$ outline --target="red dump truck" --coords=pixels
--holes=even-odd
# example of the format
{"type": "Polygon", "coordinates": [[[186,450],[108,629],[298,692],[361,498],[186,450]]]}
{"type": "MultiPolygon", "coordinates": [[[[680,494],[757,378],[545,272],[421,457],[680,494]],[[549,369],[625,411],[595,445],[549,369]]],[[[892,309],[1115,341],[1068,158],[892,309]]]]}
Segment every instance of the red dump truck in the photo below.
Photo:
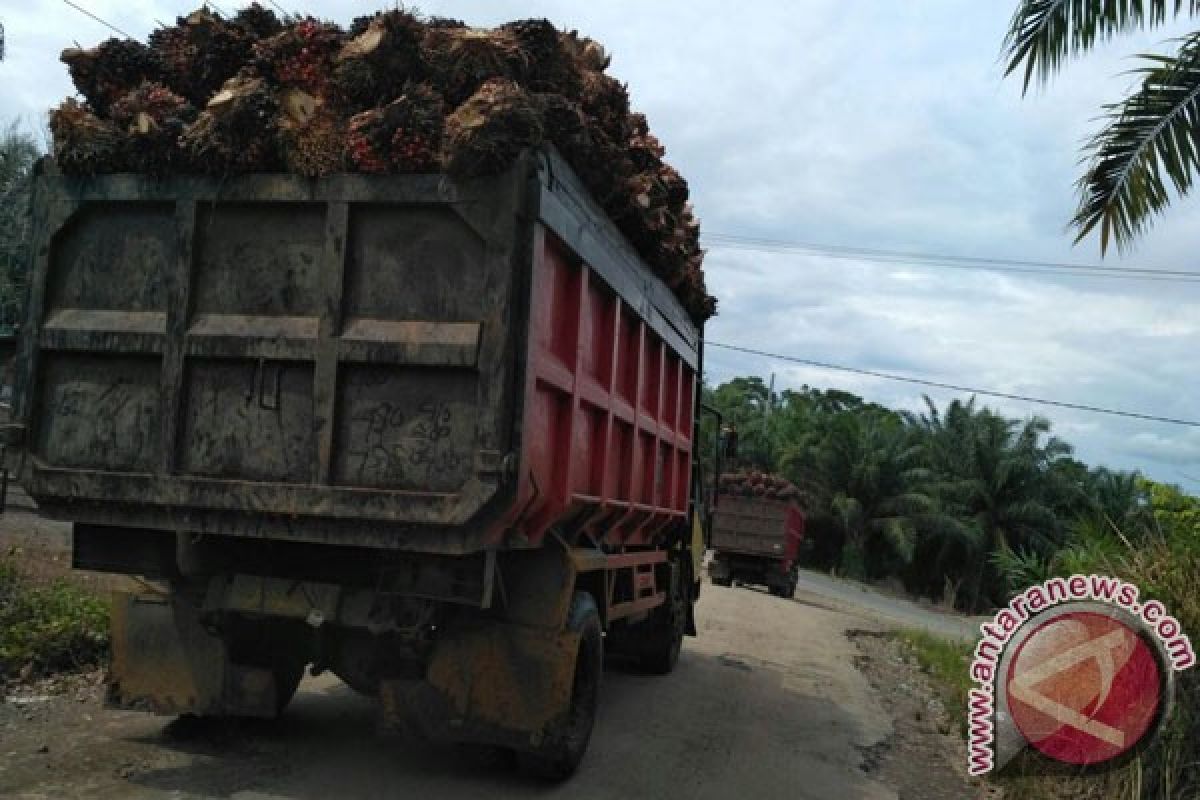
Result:
{"type": "Polygon", "coordinates": [[[590,739],[605,649],[634,657],[650,672],[671,672],[693,620],[704,537],[694,501],[701,479],[695,456],[702,332],[589,197],[564,160],[537,150],[500,176],[458,183],[446,175],[337,175],[315,180],[275,173],[234,178],[110,176],[71,180],[44,167],[36,182],[34,262],[19,364],[14,423],[5,429],[9,464],[45,514],[73,522],[75,567],[141,576],[144,590],[115,599],[109,701],[119,706],[175,714],[273,716],[289,701],[306,666],[335,673],[354,689],[379,698],[384,720],[443,739],[511,748],[535,771],[559,779],[574,771],[590,739]]]}
{"type": "Polygon", "coordinates": [[[735,581],[748,584],[765,585],[773,596],[794,597],[797,580],[797,556],[804,533],[804,516],[795,501],[742,495],[721,491],[712,519],[711,538],[712,556],[708,567],[713,584],[730,587],[735,581]]]}

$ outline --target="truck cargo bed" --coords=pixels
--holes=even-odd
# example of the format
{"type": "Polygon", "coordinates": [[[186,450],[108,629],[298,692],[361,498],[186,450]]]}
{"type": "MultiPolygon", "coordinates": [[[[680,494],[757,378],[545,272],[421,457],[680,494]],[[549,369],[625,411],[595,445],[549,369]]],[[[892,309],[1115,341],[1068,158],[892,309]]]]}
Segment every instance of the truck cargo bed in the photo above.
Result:
{"type": "Polygon", "coordinates": [[[568,519],[624,541],[639,542],[687,514],[700,333],[670,291],[647,269],[554,153],[528,153],[507,174],[461,184],[442,176],[249,176],[232,179],[119,175],[82,180],[42,174],[35,189],[35,252],[11,441],[25,445],[21,480],[46,513],[89,524],[304,540],[443,553],[467,553],[494,546],[535,547],[549,528],[568,519]]]}

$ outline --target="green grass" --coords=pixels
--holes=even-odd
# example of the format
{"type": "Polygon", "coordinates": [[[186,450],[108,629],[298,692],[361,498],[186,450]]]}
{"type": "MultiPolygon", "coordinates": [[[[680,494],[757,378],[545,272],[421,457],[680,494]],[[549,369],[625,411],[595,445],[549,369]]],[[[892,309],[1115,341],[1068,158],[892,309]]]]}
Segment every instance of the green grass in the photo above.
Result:
{"type": "Polygon", "coordinates": [[[931,677],[934,686],[941,696],[950,717],[958,722],[961,729],[965,731],[968,692],[973,685],[969,673],[969,665],[973,646],[966,642],[950,640],[920,630],[904,630],[899,633],[899,638],[912,652],[923,671],[931,677]]]}
{"type": "Polygon", "coordinates": [[[13,679],[28,665],[33,676],[42,676],[58,672],[76,670],[101,663],[107,653],[109,606],[104,600],[62,579],[47,585],[38,585],[23,577],[11,561],[0,560],[0,682],[13,679]]]}

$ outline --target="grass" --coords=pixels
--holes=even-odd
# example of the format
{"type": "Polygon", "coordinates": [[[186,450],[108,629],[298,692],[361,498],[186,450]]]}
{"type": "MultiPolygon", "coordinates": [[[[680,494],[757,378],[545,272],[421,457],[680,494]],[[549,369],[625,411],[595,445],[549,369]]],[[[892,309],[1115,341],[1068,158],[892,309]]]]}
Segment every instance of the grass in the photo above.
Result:
{"type": "Polygon", "coordinates": [[[973,685],[969,673],[969,663],[973,647],[970,643],[950,640],[919,630],[900,631],[899,638],[912,652],[923,671],[931,677],[935,688],[939,693],[950,716],[959,722],[962,730],[966,731],[966,713],[968,692],[973,685]]]}
{"type": "Polygon", "coordinates": [[[38,677],[60,672],[77,670],[101,663],[108,652],[108,602],[62,579],[41,586],[25,578],[11,561],[0,560],[0,684],[24,674],[38,677]]]}

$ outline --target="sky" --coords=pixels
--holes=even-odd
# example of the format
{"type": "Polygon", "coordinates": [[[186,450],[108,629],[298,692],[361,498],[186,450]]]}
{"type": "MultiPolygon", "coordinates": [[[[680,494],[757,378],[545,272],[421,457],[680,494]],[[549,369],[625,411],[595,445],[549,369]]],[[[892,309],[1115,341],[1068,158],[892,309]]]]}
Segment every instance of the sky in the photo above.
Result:
{"type": "MultiPolygon", "coordinates": [[[[1015,1],[969,0],[805,0],[737,5],[696,0],[557,2],[549,0],[424,1],[418,9],[482,26],[541,15],[599,40],[612,54],[611,74],[628,83],[634,107],[646,113],[674,165],[688,178],[703,232],[832,245],[969,256],[1200,271],[1195,261],[1199,199],[1178,200],[1129,254],[1101,256],[1093,239],[1074,246],[1065,225],[1074,211],[1081,145],[1096,128],[1103,104],[1118,101],[1132,85],[1137,53],[1166,51],[1187,21],[1119,40],[1069,64],[1051,83],[1022,97],[1020,80],[1003,76],[1001,45],[1015,1]]],[[[817,361],[1003,392],[1200,421],[1200,284],[959,270],[727,248],[713,242],[705,259],[709,288],[721,302],[706,339],[817,361]]],[[[0,121],[18,118],[37,128],[46,110],[73,90],[57,55],[66,46],[94,44],[112,33],[60,0],[0,0],[9,53],[0,67],[0,121]]],[[[1200,427],[1176,426],[980,397],[980,401],[1015,418],[1043,413],[1086,462],[1129,469],[1200,492],[1200,427]]],[[[713,348],[705,353],[710,384],[743,374],[774,375],[777,388],[837,386],[891,407],[921,410],[925,392],[941,407],[958,394],[713,348]]],[[[177,0],[74,0],[78,4],[138,38],[195,5],[177,0]]],[[[342,22],[378,6],[343,0],[279,0],[284,7],[342,22]]],[[[230,11],[247,3],[221,0],[217,7],[230,11]]]]}

